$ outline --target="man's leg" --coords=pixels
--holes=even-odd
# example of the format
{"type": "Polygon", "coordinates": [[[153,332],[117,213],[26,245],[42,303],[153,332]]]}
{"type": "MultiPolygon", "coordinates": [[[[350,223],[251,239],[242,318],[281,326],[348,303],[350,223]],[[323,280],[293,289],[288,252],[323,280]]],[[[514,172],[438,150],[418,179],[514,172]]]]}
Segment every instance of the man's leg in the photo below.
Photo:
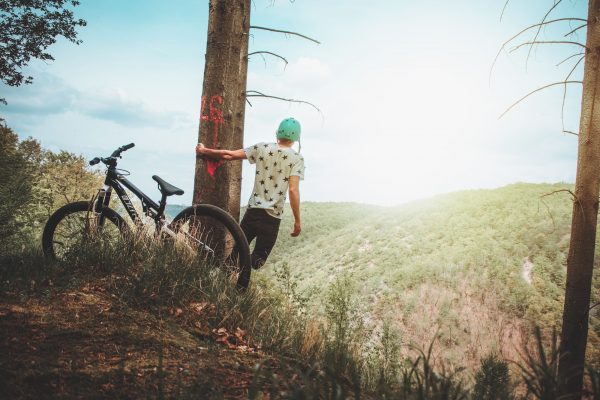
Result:
{"type": "Polygon", "coordinates": [[[264,210],[260,210],[264,213],[260,214],[260,218],[257,222],[256,241],[255,247],[251,257],[252,264],[252,268],[259,269],[266,261],[270,253],[276,242],[279,230],[280,220],[269,215],[264,210]]]}
{"type": "MultiPolygon", "coordinates": [[[[240,223],[240,227],[242,230],[246,238],[249,245],[256,236],[257,226],[256,227],[257,218],[255,209],[247,209],[240,223]]],[[[238,263],[237,259],[239,251],[237,244],[232,251],[231,255],[232,265],[236,265],[238,269],[242,266],[238,263]]]]}
{"type": "Polygon", "coordinates": [[[240,226],[246,237],[249,245],[253,241],[257,234],[256,231],[256,224],[255,209],[247,209],[241,222],[240,226]]]}

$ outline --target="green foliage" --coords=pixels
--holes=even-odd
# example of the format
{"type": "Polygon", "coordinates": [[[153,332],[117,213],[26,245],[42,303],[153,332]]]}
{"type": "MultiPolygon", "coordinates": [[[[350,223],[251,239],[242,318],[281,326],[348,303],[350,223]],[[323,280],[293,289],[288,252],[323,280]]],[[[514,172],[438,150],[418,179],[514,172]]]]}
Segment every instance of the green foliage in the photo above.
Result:
{"type": "MultiPolygon", "coordinates": [[[[572,187],[568,184],[530,184],[520,183],[493,190],[471,190],[443,195],[397,207],[383,207],[346,203],[303,203],[303,232],[297,239],[282,234],[267,264],[259,273],[272,275],[286,262],[300,293],[311,293],[310,304],[322,312],[327,294],[323,283],[347,273],[357,285],[355,293],[362,313],[379,322],[389,312],[397,316],[390,321],[403,331],[403,337],[423,343],[422,331],[431,327],[440,327],[440,345],[445,347],[444,358],[447,362],[468,363],[474,368],[485,355],[502,345],[496,335],[501,327],[489,327],[489,332],[480,331],[488,325],[477,324],[478,319],[493,322],[510,321],[527,326],[532,321],[543,326],[558,326],[561,321],[564,292],[565,270],[570,234],[572,201],[567,192],[557,192],[550,196],[543,195],[572,187]],[[526,258],[533,266],[529,274],[531,284],[524,279],[526,258]],[[473,349],[465,352],[452,349],[473,349]]],[[[600,308],[590,313],[588,361],[600,360],[600,308]]],[[[595,273],[592,293],[592,305],[600,301],[600,274],[595,273]]],[[[291,213],[286,211],[281,232],[290,231],[293,224],[291,213]]]]}
{"type": "Polygon", "coordinates": [[[87,25],[84,20],[74,18],[73,11],[66,7],[70,6],[77,6],[80,1],[68,0],[3,0],[0,4],[0,43],[3,50],[0,54],[0,74],[3,83],[12,86],[31,83],[33,79],[31,76],[25,77],[20,70],[27,66],[32,58],[44,61],[51,61],[55,59],[45,50],[61,36],[73,43],[78,44],[76,28],[87,25]]]}
{"type": "Polygon", "coordinates": [[[343,275],[331,284],[328,290],[325,311],[326,322],[324,362],[326,369],[334,379],[348,377],[352,382],[354,386],[360,386],[359,370],[361,366],[359,362],[360,352],[361,336],[364,332],[361,318],[357,311],[356,300],[352,295],[354,285],[348,276],[343,275]]]}
{"type": "Polygon", "coordinates": [[[282,294],[286,299],[290,305],[300,317],[307,317],[309,310],[308,306],[310,299],[310,293],[301,293],[298,288],[298,282],[292,277],[291,270],[288,264],[284,262],[275,272],[275,276],[279,284],[279,288],[282,292],[282,294]]]}
{"type": "Polygon", "coordinates": [[[497,354],[491,354],[481,361],[481,368],[477,373],[475,377],[475,382],[473,397],[474,400],[506,400],[510,399],[509,381],[509,371],[508,364],[503,360],[499,358],[497,354]]]}
{"type": "Polygon", "coordinates": [[[34,175],[33,164],[29,160],[24,149],[31,145],[31,141],[19,143],[18,137],[10,128],[0,125],[0,172],[0,217],[0,251],[4,251],[15,244],[16,239],[22,231],[22,224],[27,223],[27,219],[23,217],[34,196],[33,189],[33,179],[34,175]]]}
{"type": "Polygon", "coordinates": [[[0,167],[3,172],[0,178],[0,217],[4,222],[0,228],[0,252],[12,252],[19,251],[18,244],[29,241],[36,242],[48,218],[56,209],[69,202],[90,199],[101,185],[101,176],[97,173],[90,171],[84,158],[65,151],[56,153],[42,148],[39,142],[31,138],[19,141],[18,137],[10,128],[0,125],[0,167]]]}

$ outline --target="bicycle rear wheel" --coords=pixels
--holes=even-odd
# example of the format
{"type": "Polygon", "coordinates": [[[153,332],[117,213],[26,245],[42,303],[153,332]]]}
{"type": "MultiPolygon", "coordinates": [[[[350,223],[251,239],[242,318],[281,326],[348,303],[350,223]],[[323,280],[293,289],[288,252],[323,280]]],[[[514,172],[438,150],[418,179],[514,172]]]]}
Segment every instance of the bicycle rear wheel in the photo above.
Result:
{"type": "Polygon", "coordinates": [[[81,201],[68,204],[60,208],[50,217],[45,226],[42,237],[42,247],[45,256],[50,259],[62,261],[86,244],[111,245],[117,242],[126,229],[126,223],[120,215],[110,208],[105,208],[99,213],[93,211],[93,204],[87,201],[81,201]]]}
{"type": "Polygon", "coordinates": [[[199,258],[206,262],[225,268],[230,272],[239,274],[237,283],[238,287],[245,289],[249,283],[251,271],[250,264],[250,252],[247,240],[239,225],[232,216],[220,208],[209,204],[202,204],[185,208],[175,217],[169,227],[191,245],[199,258]]]}

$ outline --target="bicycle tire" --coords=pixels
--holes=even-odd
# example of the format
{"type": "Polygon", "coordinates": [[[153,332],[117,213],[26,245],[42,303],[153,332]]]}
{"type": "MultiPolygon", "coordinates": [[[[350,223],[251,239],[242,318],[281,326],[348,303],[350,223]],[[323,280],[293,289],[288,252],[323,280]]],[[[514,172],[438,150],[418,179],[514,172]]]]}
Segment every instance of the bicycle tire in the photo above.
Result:
{"type": "Polygon", "coordinates": [[[230,272],[239,273],[237,283],[238,288],[246,289],[249,283],[251,271],[250,256],[250,249],[245,235],[237,222],[229,213],[218,207],[207,203],[188,207],[183,210],[174,218],[169,227],[176,233],[184,231],[186,235],[191,237],[195,240],[194,244],[199,256],[229,270],[230,272]]]}
{"type": "MultiPolygon", "coordinates": [[[[108,232],[108,229],[104,229],[104,224],[108,221],[117,229],[119,234],[123,235],[127,229],[126,221],[115,211],[105,206],[100,213],[95,213],[91,211],[93,204],[87,201],[80,201],[67,204],[53,213],[48,220],[44,228],[42,236],[42,246],[43,252],[46,258],[52,260],[63,260],[65,255],[72,251],[74,247],[81,244],[81,240],[85,239],[86,235],[90,236],[86,231],[90,232],[90,226],[103,226],[102,230],[108,232]],[[72,242],[66,243],[59,241],[61,235],[63,235],[63,230],[66,232],[71,229],[72,237],[66,239],[72,239],[72,242]],[[61,224],[65,225],[67,220],[76,215],[75,220],[68,226],[63,227],[61,224]],[[99,218],[104,221],[102,225],[96,223],[99,218]],[[77,235],[80,231],[81,236],[77,235]]],[[[111,233],[117,233],[112,231],[115,229],[111,228],[111,233]]]]}

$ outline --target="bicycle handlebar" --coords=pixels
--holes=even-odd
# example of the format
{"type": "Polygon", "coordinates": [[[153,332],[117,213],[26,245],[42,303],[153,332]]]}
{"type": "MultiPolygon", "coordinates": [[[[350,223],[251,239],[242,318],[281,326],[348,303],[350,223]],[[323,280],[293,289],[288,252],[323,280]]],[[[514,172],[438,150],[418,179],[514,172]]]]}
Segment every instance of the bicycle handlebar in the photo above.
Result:
{"type": "Polygon", "coordinates": [[[95,157],[95,158],[89,161],[89,165],[92,166],[97,164],[101,161],[99,157],[95,157]]]}
{"type": "Polygon", "coordinates": [[[111,154],[111,157],[119,157],[121,153],[121,152],[125,151],[134,147],[136,145],[133,143],[129,143],[131,144],[124,145],[120,147],[111,154]]]}
{"type": "Polygon", "coordinates": [[[129,143],[118,148],[112,153],[110,157],[104,158],[96,157],[89,161],[89,165],[93,166],[94,165],[99,164],[97,163],[102,162],[108,165],[112,165],[115,166],[116,164],[116,157],[120,157],[121,153],[130,149],[134,147],[136,145],[133,143],[129,143]]]}

